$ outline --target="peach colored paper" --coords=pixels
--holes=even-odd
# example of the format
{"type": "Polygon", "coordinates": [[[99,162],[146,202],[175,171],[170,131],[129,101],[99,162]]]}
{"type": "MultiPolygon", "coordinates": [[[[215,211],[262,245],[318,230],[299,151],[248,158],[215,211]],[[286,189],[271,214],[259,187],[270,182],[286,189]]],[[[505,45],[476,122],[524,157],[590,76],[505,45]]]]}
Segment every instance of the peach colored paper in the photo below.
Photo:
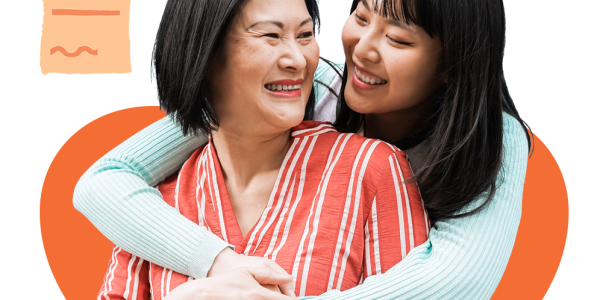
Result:
{"type": "Polygon", "coordinates": [[[44,19],[40,55],[40,65],[43,74],[54,73],[74,74],[113,73],[131,73],[130,53],[129,20],[130,0],[95,0],[91,1],[71,0],[44,0],[44,19]]]}

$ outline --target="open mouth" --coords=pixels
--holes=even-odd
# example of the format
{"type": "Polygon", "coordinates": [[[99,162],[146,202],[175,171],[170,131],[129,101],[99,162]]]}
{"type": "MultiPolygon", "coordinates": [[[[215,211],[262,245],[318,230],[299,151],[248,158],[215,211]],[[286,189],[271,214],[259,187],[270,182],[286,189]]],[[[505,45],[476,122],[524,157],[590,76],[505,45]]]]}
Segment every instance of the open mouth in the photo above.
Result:
{"type": "Polygon", "coordinates": [[[290,79],[286,79],[267,83],[264,86],[267,91],[276,97],[291,98],[301,97],[301,86],[304,79],[296,79],[298,80],[290,79]]]}
{"type": "Polygon", "coordinates": [[[366,84],[375,85],[382,85],[387,83],[387,81],[383,79],[379,78],[374,78],[360,72],[356,66],[354,66],[354,71],[356,75],[357,78],[362,82],[366,84]]]}

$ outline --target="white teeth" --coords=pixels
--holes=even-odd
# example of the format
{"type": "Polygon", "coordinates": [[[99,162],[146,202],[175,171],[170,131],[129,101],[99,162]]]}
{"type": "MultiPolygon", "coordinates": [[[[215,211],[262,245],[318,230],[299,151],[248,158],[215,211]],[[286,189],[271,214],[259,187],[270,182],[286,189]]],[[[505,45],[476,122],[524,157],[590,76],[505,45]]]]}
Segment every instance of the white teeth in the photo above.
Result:
{"type": "Polygon", "coordinates": [[[355,67],[354,69],[355,73],[360,80],[366,83],[373,85],[378,85],[387,83],[387,81],[383,80],[376,80],[367,76],[363,74],[358,70],[356,66],[355,67]]]}
{"type": "Polygon", "coordinates": [[[269,90],[274,91],[291,91],[296,90],[301,88],[301,86],[300,84],[296,85],[278,85],[268,84],[264,86],[269,90]]]}

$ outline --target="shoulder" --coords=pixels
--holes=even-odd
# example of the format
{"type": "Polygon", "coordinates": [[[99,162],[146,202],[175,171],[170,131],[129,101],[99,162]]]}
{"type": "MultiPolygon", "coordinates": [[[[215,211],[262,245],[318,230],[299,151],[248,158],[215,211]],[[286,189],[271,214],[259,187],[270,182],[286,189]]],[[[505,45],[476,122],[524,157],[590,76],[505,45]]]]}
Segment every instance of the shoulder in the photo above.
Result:
{"type": "Polygon", "coordinates": [[[514,186],[516,188],[521,188],[524,181],[527,168],[527,164],[529,152],[529,147],[527,139],[526,131],[518,120],[512,116],[506,113],[503,113],[503,161],[500,173],[498,175],[497,181],[499,185],[510,186],[514,186]]]}
{"type": "Polygon", "coordinates": [[[314,75],[313,88],[315,95],[316,105],[318,105],[325,96],[328,95],[329,90],[328,87],[335,89],[339,89],[339,86],[341,86],[341,75],[343,71],[344,64],[332,63],[330,64],[322,60],[320,60],[316,71],[314,75]]]}
{"type": "Polygon", "coordinates": [[[527,133],[519,121],[515,118],[507,113],[503,113],[503,144],[505,151],[506,155],[516,156],[515,155],[527,157],[529,149],[527,138],[527,133]]]}
{"type": "Polygon", "coordinates": [[[335,76],[339,76],[342,72],[344,67],[344,63],[329,63],[325,61],[320,60],[316,71],[314,76],[315,80],[319,80],[326,84],[328,84],[335,76]]]}

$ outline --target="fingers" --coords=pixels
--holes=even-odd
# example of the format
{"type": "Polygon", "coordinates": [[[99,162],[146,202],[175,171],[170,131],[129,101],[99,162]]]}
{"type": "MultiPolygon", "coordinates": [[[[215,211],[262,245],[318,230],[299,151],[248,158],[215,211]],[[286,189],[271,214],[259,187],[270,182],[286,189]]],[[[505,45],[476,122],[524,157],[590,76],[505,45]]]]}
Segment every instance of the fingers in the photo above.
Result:
{"type": "Polygon", "coordinates": [[[287,275],[290,276],[292,279],[292,280],[286,283],[280,284],[278,285],[280,290],[282,294],[292,296],[290,297],[295,298],[294,292],[295,288],[294,287],[293,280],[293,276],[287,275]]]}
{"type": "MultiPolygon", "coordinates": [[[[282,294],[291,296],[291,297],[295,298],[294,291],[294,287],[293,280],[288,283],[283,284],[279,284],[279,288],[282,294]]],[[[281,267],[275,262],[271,261],[269,261],[269,267],[273,268],[277,273],[288,275],[288,273],[281,267]]]]}
{"type": "Polygon", "coordinates": [[[247,268],[247,270],[254,278],[259,284],[264,285],[277,285],[281,286],[282,285],[291,284],[293,280],[293,276],[286,274],[288,273],[283,274],[277,271],[270,267],[255,267],[253,268],[247,268]]]}

